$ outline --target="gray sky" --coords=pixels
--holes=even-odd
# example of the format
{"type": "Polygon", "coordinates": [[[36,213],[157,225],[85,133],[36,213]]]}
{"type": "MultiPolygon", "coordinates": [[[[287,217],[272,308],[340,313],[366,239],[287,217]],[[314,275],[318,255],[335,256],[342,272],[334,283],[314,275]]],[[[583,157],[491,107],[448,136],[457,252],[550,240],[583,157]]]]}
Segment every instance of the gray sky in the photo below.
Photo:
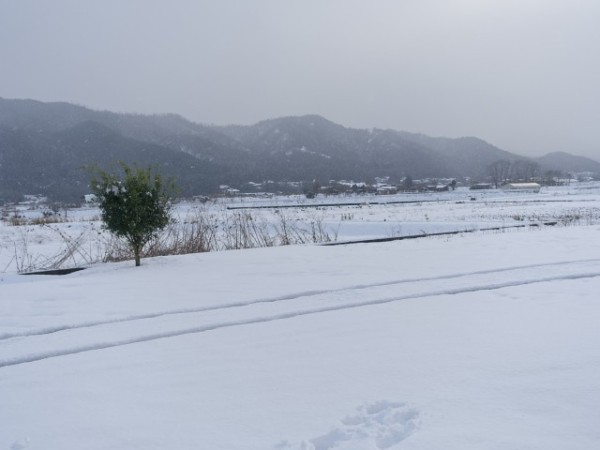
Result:
{"type": "Polygon", "coordinates": [[[390,128],[447,137],[477,136],[507,150],[526,155],[538,155],[556,150],[600,158],[600,0],[113,0],[0,0],[0,97],[72,102],[92,108],[123,112],[158,113],[174,112],[197,122],[219,124],[249,124],[264,119],[289,115],[318,114],[345,126],[390,128]]]}

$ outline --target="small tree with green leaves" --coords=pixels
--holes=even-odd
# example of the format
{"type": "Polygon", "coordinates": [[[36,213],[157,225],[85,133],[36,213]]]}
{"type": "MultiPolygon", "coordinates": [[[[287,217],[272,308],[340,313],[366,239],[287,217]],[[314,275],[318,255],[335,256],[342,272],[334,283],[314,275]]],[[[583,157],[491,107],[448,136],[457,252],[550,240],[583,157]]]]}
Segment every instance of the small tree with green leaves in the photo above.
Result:
{"type": "Polygon", "coordinates": [[[122,174],[109,173],[99,169],[93,169],[91,184],[92,191],[98,198],[104,224],[109,231],[127,242],[135,256],[135,265],[139,267],[142,249],[158,232],[166,227],[170,220],[170,197],[174,190],[173,182],[165,183],[160,174],[149,168],[130,167],[121,162],[122,174]]]}

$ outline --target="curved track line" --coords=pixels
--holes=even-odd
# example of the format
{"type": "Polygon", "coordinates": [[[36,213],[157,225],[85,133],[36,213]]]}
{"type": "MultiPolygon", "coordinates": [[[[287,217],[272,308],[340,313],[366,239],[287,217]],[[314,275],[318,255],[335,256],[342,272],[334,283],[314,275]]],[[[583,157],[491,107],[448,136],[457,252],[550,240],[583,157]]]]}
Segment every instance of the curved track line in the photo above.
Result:
{"type": "Polygon", "coordinates": [[[510,281],[502,283],[481,285],[452,289],[434,291],[427,293],[414,294],[403,296],[390,297],[361,302],[295,311],[226,322],[222,322],[172,331],[145,335],[126,339],[107,342],[38,354],[32,354],[0,361],[0,368],[15,366],[58,357],[117,347],[167,338],[200,333],[239,326],[258,324],[316,314],[384,304],[393,302],[438,296],[496,290],[504,288],[548,282],[566,280],[574,280],[600,277],[600,272],[578,274],[552,277],[546,277],[517,281],[510,281]]]}
{"type": "Polygon", "coordinates": [[[327,290],[315,290],[299,292],[283,296],[267,298],[194,308],[185,308],[138,315],[128,316],[116,319],[92,321],[75,324],[63,325],[19,332],[7,333],[0,334],[0,341],[19,337],[38,336],[76,329],[94,327],[103,325],[151,319],[172,315],[196,313],[229,309],[261,304],[290,301],[305,297],[311,297],[324,294],[397,285],[408,283],[442,280],[446,280],[474,275],[481,275],[506,272],[516,270],[546,267],[593,262],[600,262],[600,258],[587,259],[555,262],[507,267],[469,272],[465,272],[432,277],[411,278],[370,284],[362,284],[327,290]]]}

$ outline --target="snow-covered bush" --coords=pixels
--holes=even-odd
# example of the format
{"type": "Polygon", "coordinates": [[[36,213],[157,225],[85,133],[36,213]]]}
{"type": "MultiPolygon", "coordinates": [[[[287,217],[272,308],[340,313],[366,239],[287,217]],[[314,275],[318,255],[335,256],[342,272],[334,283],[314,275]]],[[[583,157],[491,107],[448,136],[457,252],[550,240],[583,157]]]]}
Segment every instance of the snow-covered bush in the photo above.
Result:
{"type": "Polygon", "coordinates": [[[167,226],[170,220],[170,205],[169,200],[174,188],[172,183],[164,183],[160,174],[155,172],[150,168],[144,169],[137,167],[130,167],[121,162],[122,174],[112,174],[99,169],[94,169],[94,174],[91,184],[92,191],[98,197],[104,225],[111,233],[125,240],[133,252],[136,266],[139,266],[143,247],[161,230],[167,226]]]}

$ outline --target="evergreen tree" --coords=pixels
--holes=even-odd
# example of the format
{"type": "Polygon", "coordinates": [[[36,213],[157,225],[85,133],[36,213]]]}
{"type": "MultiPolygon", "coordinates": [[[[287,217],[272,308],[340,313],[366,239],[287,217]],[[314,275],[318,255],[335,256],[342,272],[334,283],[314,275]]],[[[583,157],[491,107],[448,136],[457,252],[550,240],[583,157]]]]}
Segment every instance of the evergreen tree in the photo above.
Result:
{"type": "Polygon", "coordinates": [[[135,256],[135,265],[139,267],[142,249],[158,232],[166,227],[170,220],[170,194],[174,192],[174,187],[172,182],[165,183],[159,173],[155,173],[151,168],[144,169],[136,167],[130,167],[121,162],[122,174],[109,173],[99,169],[94,169],[91,184],[92,191],[98,198],[104,224],[109,231],[127,242],[135,256]]]}

